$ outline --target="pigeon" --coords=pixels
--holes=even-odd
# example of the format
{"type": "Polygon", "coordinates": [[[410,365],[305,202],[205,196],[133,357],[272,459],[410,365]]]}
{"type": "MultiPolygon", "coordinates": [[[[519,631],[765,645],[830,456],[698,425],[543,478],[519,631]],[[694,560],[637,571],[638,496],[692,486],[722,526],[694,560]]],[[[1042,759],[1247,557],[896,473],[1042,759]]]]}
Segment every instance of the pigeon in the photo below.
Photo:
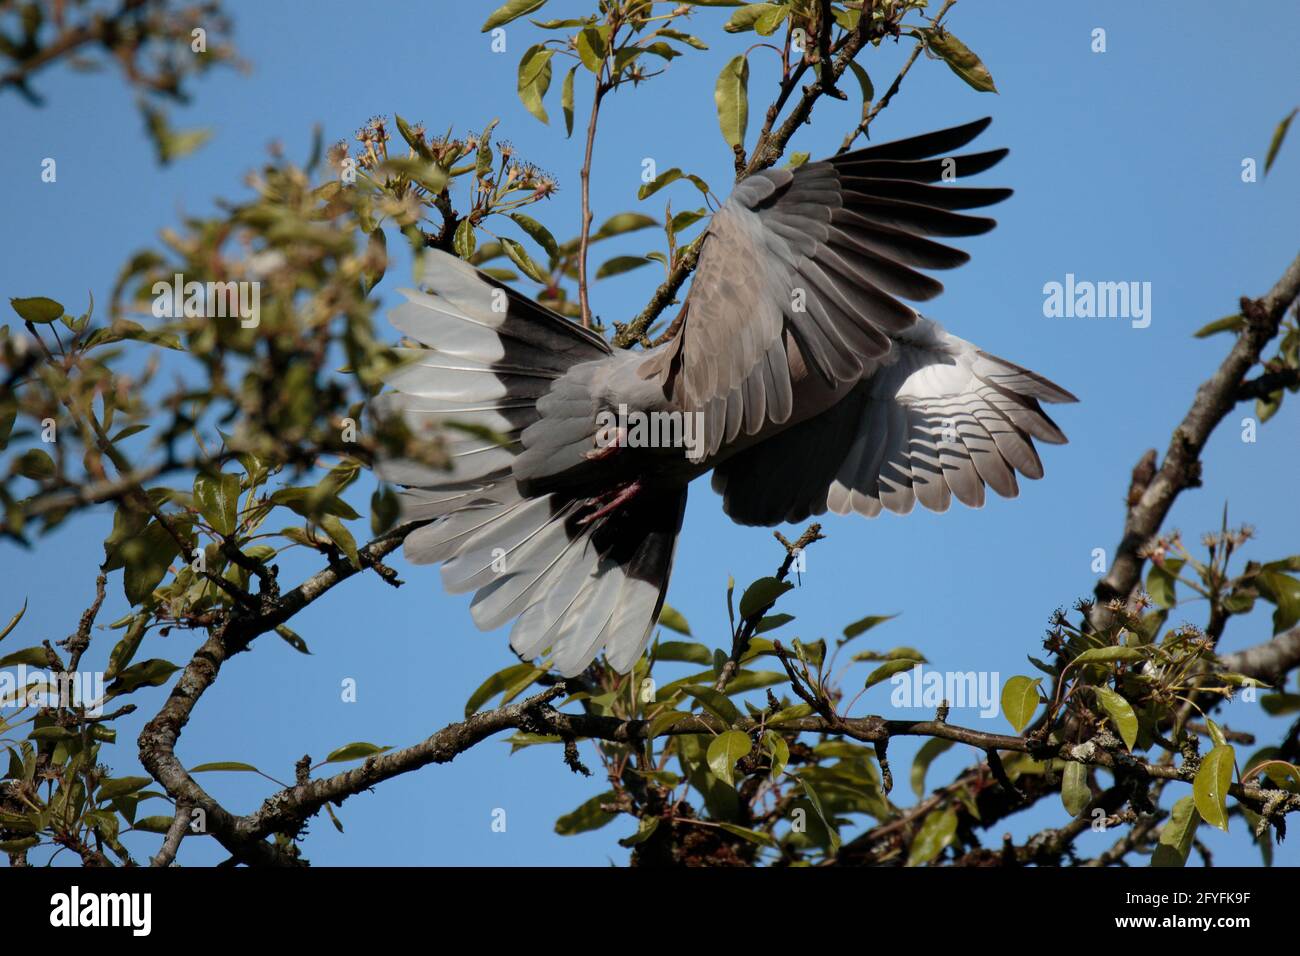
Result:
{"type": "Polygon", "coordinates": [[[564,678],[581,674],[601,652],[612,669],[627,674],[641,657],[662,610],[690,483],[710,471],[725,514],[742,525],[771,526],[823,514],[908,514],[916,504],[943,513],[955,498],[969,507],[983,506],[986,486],[1005,498],[1018,495],[1018,475],[1037,480],[1044,472],[1034,441],[1062,445],[1067,439],[1040,404],[1077,401],[1073,395],[1039,375],[982,350],[905,305],[935,298],[943,287],[928,271],[954,268],[970,256],[930,237],[968,237],[992,230],[995,220],[963,213],[1005,200],[1012,190],[963,185],[1004,158],[1006,149],[956,154],[989,125],[987,119],[787,168],[769,168],[743,179],[712,217],[703,237],[694,278],[666,343],[639,350],[613,350],[604,339],[447,253],[429,249],[417,268],[422,291],[407,290],[388,318],[413,346],[377,401],[379,415],[399,415],[415,435],[441,435],[450,461],[446,470],[401,457],[377,462],[378,477],[400,486],[401,520],[422,523],[404,539],[404,556],[414,564],[438,564],[448,592],[473,594],[470,611],[480,630],[512,622],[510,646],[525,661],[543,657],[564,678]]]}

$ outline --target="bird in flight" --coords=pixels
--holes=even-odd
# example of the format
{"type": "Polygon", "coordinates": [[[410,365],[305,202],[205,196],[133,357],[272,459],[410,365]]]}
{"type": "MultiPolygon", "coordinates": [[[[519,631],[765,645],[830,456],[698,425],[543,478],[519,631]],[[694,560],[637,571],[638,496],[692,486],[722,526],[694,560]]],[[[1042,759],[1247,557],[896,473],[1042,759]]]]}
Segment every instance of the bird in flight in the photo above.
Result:
{"type": "Polygon", "coordinates": [[[601,651],[618,672],[628,672],[644,651],[663,606],[690,481],[710,471],[725,513],[743,525],[774,525],[824,513],[909,513],[916,503],[942,513],[954,499],[979,508],[987,486],[1005,498],[1018,495],[1017,475],[1039,479],[1044,471],[1032,439],[1057,445],[1067,440],[1039,404],[1076,401],[1064,388],[949,333],[901,301],[927,301],[943,289],[926,271],[956,268],[969,255],[933,239],[985,234],[996,221],[962,212],[1002,201],[1012,190],[937,183],[986,171],[1007,155],[1005,149],[954,155],[988,126],[986,119],[789,168],[763,170],[741,181],[713,217],[704,235],[695,274],[671,339],[647,350],[612,350],[605,340],[446,253],[430,252],[421,264],[421,292],[401,290],[406,301],[389,314],[394,326],[417,344],[380,399],[380,414],[399,414],[416,434],[443,434],[451,463],[447,471],[399,458],[378,463],[379,477],[400,485],[403,521],[428,521],[405,538],[405,556],[414,563],[441,563],[444,586],[453,593],[474,592],[471,615],[484,631],[514,621],[510,645],[524,659],[550,654],[551,665],[566,678],[582,672],[601,651]],[[647,420],[676,427],[636,428],[647,420]],[[446,430],[449,422],[478,428],[446,430]]]}

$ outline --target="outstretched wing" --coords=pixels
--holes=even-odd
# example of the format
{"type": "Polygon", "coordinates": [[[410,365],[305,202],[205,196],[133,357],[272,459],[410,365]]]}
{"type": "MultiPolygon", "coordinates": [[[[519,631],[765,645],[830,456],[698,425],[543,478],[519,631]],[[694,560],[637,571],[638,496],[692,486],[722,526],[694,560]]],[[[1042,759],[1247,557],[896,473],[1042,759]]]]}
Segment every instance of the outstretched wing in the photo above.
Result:
{"type": "Polygon", "coordinates": [[[976,235],[992,229],[996,221],[955,212],[1000,202],[1011,190],[930,185],[944,178],[972,176],[998,163],[1006,149],[949,157],[988,126],[987,118],[963,126],[869,148],[792,169],[769,169],[743,180],[713,218],[705,236],[695,276],[684,306],[685,317],[673,344],[645,361],[640,374],[657,378],[678,407],[704,413],[708,454],[743,432],[752,436],[768,422],[783,424],[792,413],[792,383],[804,374],[815,374],[831,385],[860,379],[866,363],[890,352],[890,336],[912,327],[917,315],[899,299],[928,300],[943,290],[940,283],[918,269],[949,269],[965,262],[969,255],[925,237],[976,235]],[[791,341],[801,357],[791,370],[791,341]]]}
{"type": "Polygon", "coordinates": [[[984,505],[986,485],[1005,498],[1018,496],[1017,473],[1035,480],[1044,472],[1032,439],[1056,445],[1067,440],[1039,403],[1075,402],[1072,394],[1033,372],[991,355],[944,331],[937,323],[924,319],[896,342],[888,364],[859,384],[837,405],[730,458],[715,469],[712,486],[724,496],[724,511],[741,524],[772,525],[830,511],[875,516],[884,508],[905,515],[918,503],[935,512],[947,511],[953,497],[974,508],[984,505]]]}

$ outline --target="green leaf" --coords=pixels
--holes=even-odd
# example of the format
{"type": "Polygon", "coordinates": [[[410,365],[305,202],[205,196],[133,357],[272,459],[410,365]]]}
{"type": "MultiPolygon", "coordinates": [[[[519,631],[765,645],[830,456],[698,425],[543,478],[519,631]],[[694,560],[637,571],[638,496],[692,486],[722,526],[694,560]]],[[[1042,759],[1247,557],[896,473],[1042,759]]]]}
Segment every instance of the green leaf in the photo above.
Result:
{"type": "MultiPolygon", "coordinates": [[[[660,612],[659,621],[660,625],[683,635],[690,636],[691,632],[688,622],[682,614],[671,606],[664,604],[660,612]]],[[[706,660],[699,663],[707,663],[706,660]]]]}
{"type": "Polygon", "coordinates": [[[810,782],[802,776],[790,774],[798,780],[815,812],[825,828],[830,838],[830,845],[832,853],[837,852],[841,844],[841,839],[837,828],[830,817],[826,813],[819,795],[810,782]]]}
{"type": "Polygon", "coordinates": [[[1273,631],[1275,635],[1292,627],[1300,620],[1300,581],[1280,571],[1265,568],[1255,576],[1255,585],[1261,596],[1276,606],[1273,618],[1273,631]]]}
{"type": "Polygon", "coordinates": [[[1229,828],[1226,802],[1233,775],[1235,754],[1233,746],[1215,746],[1204,758],[1193,782],[1193,794],[1197,811],[1206,822],[1226,832],[1229,828]]]}
{"type": "MultiPolygon", "coordinates": [[[[706,182],[696,175],[684,173],[680,168],[674,167],[660,174],[651,182],[643,184],[638,190],[638,199],[644,199],[658,191],[665,186],[680,179],[685,179],[693,184],[703,195],[708,196],[709,188],[706,182]]],[[[651,219],[646,225],[658,225],[657,220],[651,219]]]]}
{"type": "Polygon", "coordinates": [[[754,23],[755,32],[761,36],[771,36],[790,13],[789,5],[781,4],[772,9],[763,12],[754,23]]]}
{"type": "Polygon", "coordinates": [[[58,320],[64,313],[64,308],[58,301],[45,297],[11,297],[9,301],[15,312],[25,321],[35,324],[47,324],[58,320]]]}
{"type": "Polygon", "coordinates": [[[1300,695],[1285,693],[1262,695],[1259,699],[1262,708],[1269,716],[1281,716],[1293,713],[1300,712],[1300,695]]]}
{"type": "Polygon", "coordinates": [[[676,711],[665,711],[652,719],[647,730],[647,738],[652,740],[682,720],[692,717],[692,714],[676,711]]]}
{"type": "Polygon", "coordinates": [[[538,44],[528,49],[520,61],[518,75],[517,90],[521,101],[531,114],[544,123],[548,123],[549,119],[543,104],[543,99],[550,85],[552,74],[552,67],[550,61],[555,51],[538,44]]]}
{"type": "Polygon", "coordinates": [[[146,122],[146,130],[154,146],[159,162],[164,165],[190,154],[203,145],[212,136],[212,130],[204,128],[178,130],[173,127],[165,111],[147,106],[143,109],[146,122]]]}
{"type": "Polygon", "coordinates": [[[134,823],[132,829],[136,831],[164,834],[168,833],[174,820],[173,816],[155,815],[140,819],[134,823]]]}
{"type": "Polygon", "coordinates": [[[750,753],[752,745],[749,735],[743,731],[730,730],[713,739],[706,752],[706,760],[714,775],[729,785],[734,785],[734,766],[737,761],[750,753]]]}
{"type": "MultiPolygon", "coordinates": [[[[658,221],[654,218],[641,213],[631,212],[623,212],[610,217],[593,235],[592,239],[603,239],[657,225],[658,221]]],[[[680,178],[681,170],[675,170],[680,178]]]]}
{"type": "Polygon", "coordinates": [[[813,642],[805,643],[798,638],[794,638],[791,642],[794,650],[801,661],[812,666],[820,666],[825,659],[826,649],[826,639],[819,639],[813,642]]]}
{"type": "Polygon", "coordinates": [[[26,478],[36,481],[42,481],[52,478],[56,473],[56,467],[53,460],[48,453],[41,449],[33,448],[25,452],[18,460],[16,464],[16,472],[26,478]]]}
{"type": "Polygon", "coordinates": [[[192,773],[221,771],[261,773],[256,767],[250,764],[234,761],[204,763],[192,768],[187,772],[192,773]]]}
{"type": "Polygon", "coordinates": [[[1106,646],[1089,649],[1078,655],[1074,660],[1073,664],[1093,664],[1123,662],[1132,662],[1143,660],[1146,656],[1140,648],[1124,646],[1106,646]]]}
{"type": "Polygon", "coordinates": [[[547,254],[553,260],[557,258],[559,254],[558,244],[548,229],[536,220],[522,213],[511,213],[510,218],[518,224],[547,254]]]}
{"type": "Polygon", "coordinates": [[[669,225],[671,233],[675,236],[706,217],[709,212],[705,209],[683,211],[673,216],[669,225]]]}
{"type": "Polygon", "coordinates": [[[24,599],[22,608],[13,616],[5,627],[0,632],[0,641],[4,640],[13,631],[24,616],[28,606],[27,599],[24,599]]]}
{"type": "Polygon", "coordinates": [[[910,776],[912,790],[918,798],[923,797],[925,793],[925,781],[929,766],[940,755],[948,750],[954,745],[954,741],[941,738],[930,738],[921,746],[913,763],[910,776]]]}
{"type": "Polygon", "coordinates": [[[133,605],[139,605],[148,599],[167,573],[171,562],[180,551],[176,541],[164,527],[155,520],[150,522],[139,536],[123,544],[122,553],[125,562],[124,589],[128,601],[133,605]]]}
{"type": "Polygon", "coordinates": [[[674,788],[680,784],[681,780],[680,776],[672,771],[662,770],[649,771],[645,770],[632,769],[628,772],[634,773],[638,776],[669,789],[674,788]]]}
{"type": "Polygon", "coordinates": [[[721,131],[725,141],[734,148],[743,146],[748,122],[748,100],[747,87],[749,75],[748,61],[744,55],[738,55],[728,62],[719,75],[715,87],[715,102],[721,131]]]}
{"type": "Polygon", "coordinates": [[[480,709],[482,705],[498,693],[504,693],[507,688],[511,687],[527,673],[536,669],[531,663],[519,663],[505,668],[488,677],[472,694],[465,705],[464,716],[469,717],[480,709]]]}
{"type": "Polygon", "coordinates": [[[41,742],[55,742],[67,740],[75,736],[72,731],[60,726],[46,726],[32,731],[28,736],[29,740],[41,742]]]}
{"type": "Polygon", "coordinates": [[[685,44],[699,50],[705,50],[709,49],[708,45],[698,38],[692,35],[670,28],[661,28],[658,32],[659,35],[685,44]]]}
{"type": "Polygon", "coordinates": [[[493,29],[539,9],[545,4],[546,0],[510,0],[493,12],[481,27],[481,32],[487,32],[493,29]]]}
{"type": "Polygon", "coordinates": [[[617,794],[613,791],[607,791],[591,798],[569,813],[557,818],[554,829],[556,833],[562,835],[572,835],[597,830],[614,820],[620,814],[608,812],[600,808],[602,804],[612,804],[617,802],[617,794]]]}
{"type": "Polygon", "coordinates": [[[108,693],[115,696],[131,692],[141,687],[152,686],[159,686],[165,683],[175,671],[179,670],[179,666],[162,659],[150,659],[128,667],[108,686],[108,693]]]}
{"type": "Polygon", "coordinates": [[[666,641],[658,644],[655,653],[656,661],[669,661],[686,662],[703,665],[712,664],[712,653],[708,648],[701,644],[690,642],[666,641]]]}
{"type": "Polygon", "coordinates": [[[1173,608],[1176,603],[1176,576],[1184,564],[1182,559],[1167,559],[1163,565],[1152,564],[1148,572],[1145,589],[1159,608],[1173,608]]]}
{"type": "Polygon", "coordinates": [[[457,256],[468,261],[473,255],[476,248],[476,240],[473,223],[467,217],[459,222],[453,237],[453,247],[457,256]]]}
{"type": "Polygon", "coordinates": [[[863,100],[862,109],[862,115],[864,119],[869,110],[870,104],[874,98],[874,86],[866,70],[855,61],[850,60],[849,66],[858,81],[861,88],[863,100]]]}
{"type": "Polygon", "coordinates": [[[864,689],[869,688],[886,680],[897,674],[908,671],[920,664],[920,661],[906,658],[900,658],[883,663],[869,674],[864,685],[864,689]]]}
{"type": "Polygon", "coordinates": [[[100,801],[110,800],[140,790],[153,783],[152,778],[141,776],[127,776],[129,777],[113,778],[103,780],[96,791],[96,799],[100,801]]]}
{"type": "Polygon", "coordinates": [[[528,276],[538,282],[545,284],[548,280],[546,274],[536,262],[530,258],[521,244],[515,240],[503,237],[501,240],[502,246],[508,257],[528,276]]]}
{"type": "Polygon", "coordinates": [[[1082,814],[1092,800],[1092,793],[1087,781],[1088,767],[1083,763],[1071,762],[1064,767],[1061,792],[1062,801],[1067,812],[1071,817],[1077,817],[1082,814]]]}
{"type": "Polygon", "coordinates": [[[769,576],[757,579],[745,591],[740,600],[739,611],[741,619],[748,619],[756,616],[775,603],[780,596],[793,588],[792,583],[769,576]]]}
{"type": "Polygon", "coordinates": [[[764,750],[771,755],[771,768],[768,775],[775,780],[781,776],[789,760],[789,746],[786,740],[779,733],[769,730],[762,735],[762,743],[764,750]]]}
{"type": "Polygon", "coordinates": [[[17,416],[17,403],[11,398],[0,402],[0,452],[7,448],[17,416]]]}
{"type": "Polygon", "coordinates": [[[726,695],[731,696],[753,690],[785,683],[789,677],[784,672],[770,671],[754,671],[742,670],[736,674],[726,688],[726,695]]]}
{"type": "Polygon", "coordinates": [[[905,646],[900,646],[884,652],[873,650],[868,650],[855,653],[850,660],[855,662],[872,661],[884,661],[906,659],[922,663],[929,663],[928,659],[916,648],[905,646]]]}
{"type": "Polygon", "coordinates": [[[1179,799],[1173,806],[1168,819],[1161,830],[1158,843],[1150,863],[1151,867],[1184,867],[1193,844],[1195,832],[1201,821],[1194,796],[1186,796],[1179,799]]]}
{"type": "Polygon", "coordinates": [[[736,10],[724,26],[724,30],[729,33],[738,33],[756,29],[759,19],[777,12],[784,13],[784,8],[774,3],[747,3],[736,10]]]}
{"type": "Polygon", "coordinates": [[[237,474],[229,473],[212,475],[201,472],[195,477],[193,488],[195,505],[213,529],[225,537],[235,532],[239,508],[240,480],[237,474]]]}
{"type": "Polygon", "coordinates": [[[391,157],[383,162],[383,170],[399,175],[421,186],[431,194],[437,194],[447,187],[450,175],[446,168],[435,162],[429,162],[421,158],[403,157],[391,157]]]}
{"type": "Polygon", "coordinates": [[[1093,687],[1097,700],[1105,710],[1128,749],[1133,749],[1138,741],[1138,717],[1131,704],[1108,687],[1093,687]]]}
{"type": "Polygon", "coordinates": [[[755,627],[755,634],[763,634],[779,628],[796,619],[793,615],[781,613],[762,617],[755,627]]]}
{"type": "Polygon", "coordinates": [[[1245,320],[1242,314],[1234,314],[1214,321],[1204,326],[1193,334],[1198,338],[1205,338],[1217,333],[1227,331],[1236,331],[1244,325],[1245,320]]]}
{"type": "Polygon", "coordinates": [[[921,31],[929,48],[940,56],[958,76],[974,89],[981,92],[997,92],[992,77],[983,62],[954,35],[941,28],[929,28],[921,31]]]}
{"type": "Polygon", "coordinates": [[[294,631],[285,625],[277,625],[274,629],[275,633],[283,640],[296,650],[304,654],[311,654],[308,646],[303,638],[294,631]]]}
{"type": "Polygon", "coordinates": [[[372,494],[370,503],[371,509],[371,531],[376,536],[383,534],[394,527],[400,515],[400,501],[392,487],[382,483],[372,494]]]}
{"type": "Polygon", "coordinates": [[[316,519],[321,528],[347,557],[354,568],[360,569],[361,565],[357,545],[354,537],[343,524],[338,516],[330,514],[322,514],[316,519]]]}
{"type": "Polygon", "coordinates": [[[1255,404],[1257,418],[1262,425],[1273,417],[1279,409],[1284,393],[1279,389],[1266,396],[1257,398],[1255,404]]]}
{"type": "Polygon", "coordinates": [[[1227,740],[1220,726],[1214,721],[1207,717],[1205,720],[1213,746],[1223,746],[1228,744],[1227,740]]]}
{"type": "Polygon", "coordinates": [[[608,54],[607,30],[593,25],[588,25],[581,30],[575,38],[577,51],[584,66],[595,75],[600,75],[605,59],[608,54]]]}
{"type": "Polygon", "coordinates": [[[270,498],[271,503],[285,506],[303,517],[315,519],[321,514],[330,514],[348,520],[355,520],[360,517],[357,512],[337,495],[337,490],[330,487],[316,488],[292,487],[279,490],[272,494],[270,498]]]}
{"type": "Polygon", "coordinates": [[[1013,728],[1018,733],[1022,732],[1030,723],[1039,703],[1038,689],[1041,683],[1041,678],[1031,678],[1017,675],[1009,679],[1004,686],[1001,696],[1001,704],[1003,712],[1013,728]]]}
{"type": "Polygon", "coordinates": [[[908,867],[920,866],[931,862],[937,858],[944,849],[952,843],[955,838],[957,826],[957,817],[954,808],[949,808],[942,813],[931,813],[926,816],[911,844],[907,862],[908,867]]]}
{"type": "Polygon", "coordinates": [[[872,629],[878,625],[899,616],[896,614],[891,615],[870,615],[850,624],[843,629],[843,634],[846,641],[856,637],[872,629]]]}
{"type": "Polygon", "coordinates": [[[600,279],[628,272],[654,261],[645,256],[623,255],[614,257],[603,263],[597,270],[596,278],[600,279]]]}
{"type": "Polygon", "coordinates": [[[337,749],[328,755],[325,762],[329,763],[344,762],[365,758],[391,750],[391,746],[380,746],[365,742],[355,742],[337,749]]]}
{"type": "Polygon", "coordinates": [[[709,687],[695,686],[683,686],[682,691],[695,699],[704,707],[729,726],[733,725],[741,716],[738,709],[724,694],[720,693],[709,687]]]}
{"type": "Polygon", "coordinates": [[[561,106],[564,118],[567,138],[572,135],[574,126],[574,79],[578,67],[574,66],[568,71],[562,85],[561,106]]]}
{"type": "Polygon", "coordinates": [[[110,653],[108,667],[104,674],[105,680],[112,680],[125,668],[129,665],[137,652],[147,628],[149,617],[147,613],[133,616],[124,637],[119,640],[110,653]]]}
{"type": "Polygon", "coordinates": [[[433,157],[422,137],[413,130],[403,117],[395,113],[394,117],[399,133],[407,144],[423,159],[427,161],[432,161],[433,157]]]}
{"type": "Polygon", "coordinates": [[[777,848],[777,843],[771,835],[750,829],[733,823],[718,821],[717,825],[728,832],[750,842],[769,848],[777,848]]]}
{"type": "Polygon", "coordinates": [[[475,176],[480,179],[486,178],[491,173],[494,161],[491,145],[491,134],[497,124],[498,120],[494,118],[479,135],[479,145],[475,160],[475,176]]]}
{"type": "Polygon", "coordinates": [[[1267,175],[1272,166],[1281,145],[1287,134],[1290,124],[1297,114],[1298,109],[1293,109],[1278,125],[1275,130],[1266,156],[1264,167],[1265,176],[1267,175]]]}
{"type": "Polygon", "coordinates": [[[21,665],[43,668],[49,666],[49,660],[44,647],[38,646],[23,649],[13,652],[0,659],[0,668],[21,665]]]}
{"type": "Polygon", "coordinates": [[[640,818],[637,831],[632,835],[618,841],[619,845],[628,848],[644,842],[655,832],[662,818],[654,815],[640,818]]]}
{"type": "Polygon", "coordinates": [[[1104,686],[1093,686],[1093,690],[1102,706],[1119,732],[1126,746],[1131,752],[1135,746],[1139,729],[1138,719],[1130,703],[1118,693],[1104,686]]]}

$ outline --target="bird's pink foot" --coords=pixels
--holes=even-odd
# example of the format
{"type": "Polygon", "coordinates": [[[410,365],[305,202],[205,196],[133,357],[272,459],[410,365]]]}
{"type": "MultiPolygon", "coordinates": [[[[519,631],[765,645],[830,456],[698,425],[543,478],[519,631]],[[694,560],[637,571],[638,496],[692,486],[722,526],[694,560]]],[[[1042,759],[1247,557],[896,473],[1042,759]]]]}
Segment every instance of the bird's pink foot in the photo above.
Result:
{"type": "Polygon", "coordinates": [[[580,519],[578,525],[585,525],[609,514],[635,497],[643,489],[640,480],[633,480],[612,494],[590,499],[591,503],[606,502],[596,511],[580,519]]]}
{"type": "Polygon", "coordinates": [[[627,434],[626,429],[619,427],[606,427],[597,432],[594,439],[597,447],[583,454],[585,459],[597,461],[603,460],[615,454],[623,445],[626,440],[627,434]]]}

